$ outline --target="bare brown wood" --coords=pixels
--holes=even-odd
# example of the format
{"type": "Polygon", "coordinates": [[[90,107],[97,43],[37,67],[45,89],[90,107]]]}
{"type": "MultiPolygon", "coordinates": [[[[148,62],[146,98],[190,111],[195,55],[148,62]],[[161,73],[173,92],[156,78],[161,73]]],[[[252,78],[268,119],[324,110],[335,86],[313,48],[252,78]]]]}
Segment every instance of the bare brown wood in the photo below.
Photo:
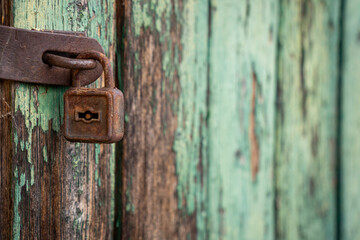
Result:
{"type": "Polygon", "coordinates": [[[12,85],[10,81],[0,81],[0,129],[1,127],[0,136],[0,200],[0,211],[1,215],[0,220],[0,238],[0,240],[2,236],[7,236],[11,237],[12,221],[13,217],[12,212],[13,205],[13,201],[11,197],[12,181],[12,154],[11,131],[11,120],[12,116],[11,99],[11,93],[12,85]]]}
{"type": "MultiPolygon", "coordinates": [[[[128,113],[123,147],[122,164],[122,239],[185,239],[186,236],[194,238],[196,233],[195,215],[191,216],[183,215],[178,208],[177,192],[176,190],[177,180],[175,164],[175,154],[172,148],[177,124],[177,115],[173,112],[173,108],[177,101],[180,89],[177,70],[166,72],[167,67],[163,61],[163,52],[172,52],[176,47],[181,53],[181,25],[173,18],[165,43],[161,39],[161,33],[151,28],[141,28],[139,35],[134,28],[134,15],[132,1],[124,0],[124,25],[125,35],[123,53],[123,78],[126,112],[128,113]]],[[[173,51],[169,60],[172,67],[182,56],[176,56],[173,51]]],[[[147,14],[160,18],[155,11],[157,4],[153,1],[153,10],[147,14]]],[[[173,6],[168,5],[165,10],[170,12],[173,6]]],[[[175,1],[181,6],[181,1],[175,1]]]]}
{"type": "MultiPolygon", "coordinates": [[[[11,97],[11,93],[12,85],[10,81],[6,81],[0,80],[0,150],[0,214],[0,239],[8,235],[10,240],[12,234],[11,230],[12,228],[12,222],[13,218],[12,213],[13,202],[11,197],[11,193],[12,185],[11,187],[12,173],[12,154],[11,131],[11,120],[12,116],[11,97]]],[[[11,0],[2,0],[0,4],[0,14],[1,24],[9,26],[11,21],[11,0]]]]}
{"type": "Polygon", "coordinates": [[[11,12],[11,0],[2,0],[0,3],[0,14],[1,24],[3,25],[10,26],[12,21],[11,12]]]}

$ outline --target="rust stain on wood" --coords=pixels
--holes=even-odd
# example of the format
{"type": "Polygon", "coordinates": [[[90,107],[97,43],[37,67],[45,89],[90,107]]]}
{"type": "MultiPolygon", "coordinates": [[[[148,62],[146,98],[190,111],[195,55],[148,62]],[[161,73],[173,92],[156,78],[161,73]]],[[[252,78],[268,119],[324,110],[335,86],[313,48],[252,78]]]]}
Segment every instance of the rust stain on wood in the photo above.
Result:
{"type": "Polygon", "coordinates": [[[256,91],[257,77],[255,72],[253,70],[252,75],[252,87],[251,108],[250,118],[249,133],[249,138],[251,146],[251,169],[252,177],[253,181],[255,181],[259,168],[259,144],[257,138],[255,128],[256,130],[256,125],[255,121],[256,114],[255,109],[256,111],[256,91]]]}

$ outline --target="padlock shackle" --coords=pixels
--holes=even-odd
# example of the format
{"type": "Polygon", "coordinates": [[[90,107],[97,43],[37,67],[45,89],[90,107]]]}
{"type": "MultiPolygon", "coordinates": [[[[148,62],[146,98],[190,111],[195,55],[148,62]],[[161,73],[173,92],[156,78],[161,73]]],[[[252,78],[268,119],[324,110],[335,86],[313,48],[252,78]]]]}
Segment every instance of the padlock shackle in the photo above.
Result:
{"type": "MultiPolygon", "coordinates": [[[[113,77],[112,68],[111,64],[108,58],[103,53],[96,51],[91,51],[87,52],[83,52],[81,53],[77,56],[77,59],[93,59],[99,61],[102,66],[104,71],[105,81],[105,87],[112,88],[116,87],[115,86],[115,82],[113,77]]],[[[80,87],[80,80],[81,72],[84,72],[82,71],[74,70],[72,74],[72,86],[75,87],[80,87]]]]}

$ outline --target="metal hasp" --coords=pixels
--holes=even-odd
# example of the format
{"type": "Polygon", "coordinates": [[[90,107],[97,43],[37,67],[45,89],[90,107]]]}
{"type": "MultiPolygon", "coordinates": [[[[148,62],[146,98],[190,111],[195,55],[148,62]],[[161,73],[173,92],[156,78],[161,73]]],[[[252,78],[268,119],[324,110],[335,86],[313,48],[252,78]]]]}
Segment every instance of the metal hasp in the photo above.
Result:
{"type": "MultiPolygon", "coordinates": [[[[104,51],[100,44],[94,39],[86,37],[84,33],[60,31],[27,30],[4,26],[0,25],[0,79],[31,83],[57,85],[71,85],[71,69],[67,69],[63,67],[52,66],[45,63],[44,57],[48,53],[62,55],[68,57],[76,58],[79,53],[93,51],[104,53],[104,51]]],[[[83,86],[90,84],[102,75],[102,67],[100,63],[96,63],[95,69],[85,70],[81,71],[81,80],[80,85],[83,86]]],[[[83,64],[89,68],[94,67],[94,63],[89,62],[83,64]]],[[[53,60],[54,56],[47,55],[48,59],[53,60]]]]}

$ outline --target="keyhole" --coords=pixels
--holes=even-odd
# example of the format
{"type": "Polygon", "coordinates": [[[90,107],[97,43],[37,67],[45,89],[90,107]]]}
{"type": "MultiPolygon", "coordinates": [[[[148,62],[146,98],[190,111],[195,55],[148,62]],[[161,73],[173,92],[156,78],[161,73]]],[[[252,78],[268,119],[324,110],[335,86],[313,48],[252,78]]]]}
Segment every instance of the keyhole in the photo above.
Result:
{"type": "Polygon", "coordinates": [[[93,120],[97,120],[99,116],[99,114],[97,113],[93,113],[89,111],[87,111],[83,113],[79,112],[78,115],[79,119],[85,119],[87,121],[93,120]]]}

